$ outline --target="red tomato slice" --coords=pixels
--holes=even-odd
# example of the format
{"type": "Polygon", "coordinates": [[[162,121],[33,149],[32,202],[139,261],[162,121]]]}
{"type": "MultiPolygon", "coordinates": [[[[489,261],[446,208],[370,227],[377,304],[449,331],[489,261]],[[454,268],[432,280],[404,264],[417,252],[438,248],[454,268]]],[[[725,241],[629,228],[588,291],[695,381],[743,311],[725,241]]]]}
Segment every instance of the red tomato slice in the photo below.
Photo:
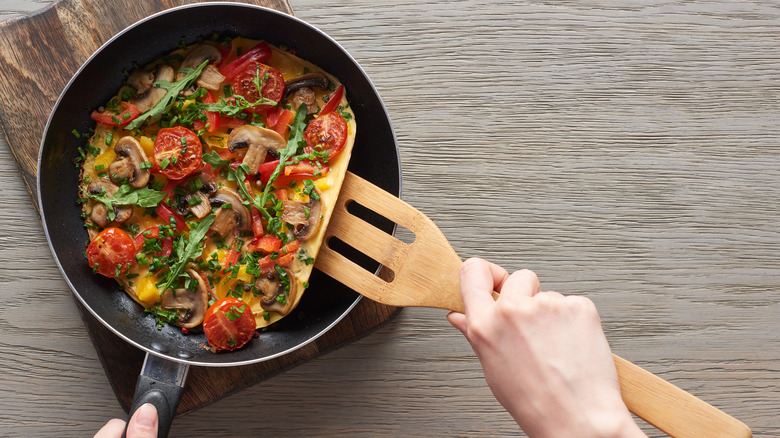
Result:
{"type": "MultiPolygon", "coordinates": [[[[278,70],[258,62],[250,62],[243,71],[236,75],[232,82],[234,94],[244,97],[248,102],[252,103],[256,102],[260,99],[260,95],[255,84],[255,78],[259,77],[261,82],[267,73],[268,77],[263,83],[261,88],[262,97],[272,100],[278,103],[282,98],[284,89],[284,80],[282,75],[278,70]]],[[[257,113],[265,113],[271,109],[276,105],[257,105],[246,110],[257,113]]]]}
{"type": "Polygon", "coordinates": [[[140,112],[136,106],[132,103],[124,101],[120,103],[121,110],[119,114],[111,114],[101,113],[97,111],[93,111],[90,116],[94,120],[98,123],[109,126],[117,127],[118,126],[123,127],[131,121],[139,116],[140,112]]]}
{"type": "Polygon", "coordinates": [[[203,169],[202,152],[202,146],[199,138],[192,130],[179,126],[170,128],[162,128],[157,134],[153,147],[155,168],[163,175],[172,180],[179,180],[203,169]]]}
{"type": "MultiPolygon", "coordinates": [[[[218,112],[206,112],[207,121],[206,122],[206,128],[208,132],[214,132],[220,128],[220,116],[218,112]]],[[[203,98],[203,102],[209,104],[216,103],[216,100],[209,90],[203,98]]]]}
{"type": "Polygon", "coordinates": [[[254,336],[256,328],[255,320],[251,310],[245,302],[232,297],[227,297],[213,303],[206,312],[203,324],[203,329],[208,342],[218,350],[234,350],[242,347],[254,336]]]}
{"type": "Polygon", "coordinates": [[[114,278],[119,274],[126,273],[130,264],[134,261],[135,251],[135,246],[133,240],[124,230],[114,227],[110,227],[100,232],[92,241],[87,248],[86,253],[89,265],[96,272],[107,277],[114,278]]]}
{"type": "Polygon", "coordinates": [[[303,137],[307,144],[305,151],[309,153],[316,152],[328,152],[328,159],[333,159],[341,152],[346,142],[348,131],[347,123],[343,117],[336,112],[330,112],[316,118],[310,122],[303,134],[303,137]]]}

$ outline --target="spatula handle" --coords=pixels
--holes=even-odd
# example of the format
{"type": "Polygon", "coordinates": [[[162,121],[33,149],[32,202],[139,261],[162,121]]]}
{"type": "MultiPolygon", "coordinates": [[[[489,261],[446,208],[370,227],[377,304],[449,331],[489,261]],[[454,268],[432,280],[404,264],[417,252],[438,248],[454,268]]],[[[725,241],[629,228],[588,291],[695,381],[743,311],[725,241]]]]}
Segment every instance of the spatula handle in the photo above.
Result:
{"type": "Polygon", "coordinates": [[[678,438],[723,437],[748,438],[753,435],[748,426],[700,399],[617,355],[613,355],[621,390],[621,394],[626,405],[630,411],[667,434],[678,438]]]}

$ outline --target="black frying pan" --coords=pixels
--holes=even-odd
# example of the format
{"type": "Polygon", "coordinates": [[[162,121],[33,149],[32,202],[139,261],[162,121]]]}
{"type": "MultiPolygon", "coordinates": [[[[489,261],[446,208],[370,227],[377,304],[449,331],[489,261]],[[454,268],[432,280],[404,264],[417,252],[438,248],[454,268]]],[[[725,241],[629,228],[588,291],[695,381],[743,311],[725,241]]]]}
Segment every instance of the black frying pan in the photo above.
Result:
{"type": "MultiPolygon", "coordinates": [[[[202,348],[206,337],[202,335],[183,335],[179,329],[170,326],[158,331],[153,317],[119,289],[115,281],[92,273],[84,256],[88,238],[77,202],[78,169],[72,162],[84,140],[75,138],[71,131],[86,132],[94,124],[88,114],[114,95],[135,63],[144,65],[176,48],[183,38],[190,44],[215,32],[227,36],[243,36],[295,48],[299,56],[320,66],[344,82],[358,125],[356,142],[349,169],[394,194],[400,193],[400,170],[397,144],[386,110],[370,80],[352,57],[337,43],[322,32],[294,17],[267,8],[235,3],[202,3],[168,10],[147,18],[125,29],[100,48],[80,69],[68,84],[55,105],[44,132],[38,163],[38,182],[39,204],[45,232],[55,259],[74,294],[98,320],[126,341],[148,353],[131,412],[146,400],[155,403],[161,416],[160,436],[166,435],[180,397],[188,366],[236,366],[272,359],[297,349],[317,338],[343,318],[360,299],[359,295],[316,270],[310,281],[311,286],[294,312],[304,316],[290,315],[242,349],[234,352],[215,354],[202,348]]],[[[392,224],[383,223],[382,228],[392,232],[392,224]]]]}

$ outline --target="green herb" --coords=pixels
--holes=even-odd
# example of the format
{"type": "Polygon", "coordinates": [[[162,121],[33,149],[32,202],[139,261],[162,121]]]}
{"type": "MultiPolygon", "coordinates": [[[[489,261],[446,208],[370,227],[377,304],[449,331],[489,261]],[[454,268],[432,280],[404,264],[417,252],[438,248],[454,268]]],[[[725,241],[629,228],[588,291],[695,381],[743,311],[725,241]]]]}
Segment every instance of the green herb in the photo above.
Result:
{"type": "Polygon", "coordinates": [[[156,303],[154,307],[145,309],[146,312],[153,314],[157,323],[158,330],[162,328],[165,323],[174,323],[179,319],[179,313],[175,310],[170,310],[161,308],[159,303],[156,303]]]}
{"type": "Polygon", "coordinates": [[[168,112],[175,101],[180,92],[188,88],[199,76],[204,67],[208,64],[208,59],[194,69],[182,69],[181,72],[188,71],[185,77],[176,82],[158,81],[152,85],[167,90],[165,96],[150,109],[126,125],[125,129],[130,130],[137,129],[148,119],[154,122],[160,119],[162,115],[168,112]]]}
{"type": "Polygon", "coordinates": [[[264,189],[260,202],[261,208],[257,207],[267,219],[271,216],[265,209],[265,205],[273,182],[277,179],[287,162],[297,151],[299,147],[299,143],[303,141],[303,132],[306,125],[305,120],[307,115],[306,104],[301,104],[295,114],[294,119],[290,127],[291,131],[289,137],[286,147],[280,152],[279,163],[271,175],[264,189]]]}
{"type": "Polygon", "coordinates": [[[110,131],[106,134],[106,137],[105,142],[106,146],[110,146],[112,142],[113,138],[113,133],[114,132],[110,131]]]}
{"type": "Polygon", "coordinates": [[[109,221],[113,221],[116,216],[115,205],[134,205],[145,208],[156,207],[163,199],[166,195],[164,191],[159,191],[148,188],[134,189],[129,185],[124,184],[111,196],[107,196],[104,187],[99,194],[95,194],[87,193],[87,196],[104,204],[108,212],[108,217],[109,221]]]}
{"type": "Polygon", "coordinates": [[[227,318],[232,321],[236,321],[238,319],[243,315],[246,308],[246,304],[244,304],[239,308],[232,306],[226,314],[227,318]]]}
{"type": "Polygon", "coordinates": [[[161,288],[159,288],[161,294],[166,290],[172,286],[174,282],[178,279],[187,263],[196,259],[202,252],[202,244],[210,227],[216,216],[211,214],[195,225],[191,230],[188,238],[185,236],[180,236],[174,249],[177,260],[172,265],[165,282],[161,288]]]}

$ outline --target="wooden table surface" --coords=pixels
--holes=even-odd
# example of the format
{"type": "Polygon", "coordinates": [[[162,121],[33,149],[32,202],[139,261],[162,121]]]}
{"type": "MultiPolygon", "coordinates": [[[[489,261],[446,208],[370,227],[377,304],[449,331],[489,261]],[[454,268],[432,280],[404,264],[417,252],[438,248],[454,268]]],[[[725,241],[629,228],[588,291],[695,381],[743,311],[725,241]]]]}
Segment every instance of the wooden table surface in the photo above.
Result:
{"type": "MultiPolygon", "coordinates": [[[[510,269],[531,268],[539,274],[544,288],[588,296],[597,304],[612,350],[749,424],[756,436],[780,435],[780,34],[780,7],[771,2],[573,2],[464,0],[450,2],[357,0],[345,2],[291,0],[296,15],[330,34],[355,57],[375,83],[389,111],[401,149],[404,198],[435,220],[461,256],[482,256],[510,269]]],[[[176,420],[170,436],[276,436],[518,436],[521,431],[491,395],[470,346],[437,309],[404,309],[394,320],[367,337],[176,420]]],[[[108,383],[66,285],[54,263],[39,222],[4,138],[0,136],[0,421],[0,436],[90,436],[109,418],[124,415],[108,383]]],[[[0,21],[45,7],[51,0],[1,0],[0,21]]]]}

